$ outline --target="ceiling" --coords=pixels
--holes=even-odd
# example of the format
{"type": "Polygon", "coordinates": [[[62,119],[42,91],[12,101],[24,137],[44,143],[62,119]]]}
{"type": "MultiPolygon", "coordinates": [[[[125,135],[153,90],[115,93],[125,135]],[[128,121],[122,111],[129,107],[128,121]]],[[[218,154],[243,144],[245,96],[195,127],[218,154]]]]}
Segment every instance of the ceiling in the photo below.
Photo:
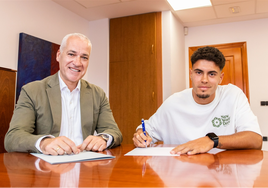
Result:
{"type": "Polygon", "coordinates": [[[183,10],[178,11],[174,11],[166,0],[51,0],[75,13],[89,21],[97,20],[107,18],[114,18],[146,13],[164,11],[168,10],[172,11],[184,26],[189,27],[215,24],[249,20],[265,18],[268,18],[268,0],[211,0],[212,7],[206,7],[183,10]],[[239,11],[234,13],[233,11],[239,11]]]}

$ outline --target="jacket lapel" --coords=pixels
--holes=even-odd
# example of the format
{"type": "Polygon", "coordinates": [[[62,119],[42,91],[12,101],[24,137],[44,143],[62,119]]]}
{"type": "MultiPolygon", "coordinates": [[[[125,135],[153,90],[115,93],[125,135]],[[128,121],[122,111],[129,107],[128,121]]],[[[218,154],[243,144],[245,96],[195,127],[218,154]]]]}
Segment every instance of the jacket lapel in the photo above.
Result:
{"type": "Polygon", "coordinates": [[[81,122],[83,137],[84,141],[86,139],[88,135],[92,135],[93,133],[93,99],[92,90],[86,81],[85,81],[81,79],[81,83],[80,100],[81,118],[81,122]]]}
{"type": "Polygon", "coordinates": [[[52,115],[53,119],[53,125],[51,130],[51,134],[57,137],[58,136],[59,136],[61,124],[61,95],[59,83],[58,74],[57,72],[56,74],[54,74],[48,82],[48,85],[47,89],[46,89],[50,105],[52,115]]]}

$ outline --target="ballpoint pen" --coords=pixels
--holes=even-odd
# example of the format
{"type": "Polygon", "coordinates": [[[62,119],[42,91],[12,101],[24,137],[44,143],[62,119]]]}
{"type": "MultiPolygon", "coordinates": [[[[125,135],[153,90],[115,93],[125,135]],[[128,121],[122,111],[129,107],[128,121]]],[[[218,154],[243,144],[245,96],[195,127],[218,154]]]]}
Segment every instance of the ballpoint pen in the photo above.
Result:
{"type": "MultiPolygon", "coordinates": [[[[146,136],[146,132],[145,127],[144,119],[141,120],[142,124],[142,127],[144,135],[146,136]]],[[[147,149],[147,147],[146,140],[145,141],[145,145],[147,149]]]]}

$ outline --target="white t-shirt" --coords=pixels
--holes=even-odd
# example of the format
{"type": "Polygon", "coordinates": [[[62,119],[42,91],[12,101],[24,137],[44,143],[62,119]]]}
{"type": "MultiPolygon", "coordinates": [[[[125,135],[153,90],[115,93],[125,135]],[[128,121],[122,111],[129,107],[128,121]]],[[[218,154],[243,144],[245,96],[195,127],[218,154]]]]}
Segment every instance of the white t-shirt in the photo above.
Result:
{"type": "MultiPolygon", "coordinates": [[[[241,89],[236,86],[229,84],[230,85],[218,86],[214,100],[211,103],[204,105],[197,104],[194,100],[192,94],[192,88],[176,93],[171,96],[162,104],[154,115],[150,117],[150,119],[145,121],[146,130],[153,139],[153,143],[157,141],[162,141],[166,144],[182,144],[195,139],[203,137],[209,132],[213,132],[219,136],[222,135],[229,135],[243,131],[252,131],[261,134],[257,118],[251,110],[247,98],[241,89]]],[[[140,125],[137,129],[142,127],[140,125]]]]}

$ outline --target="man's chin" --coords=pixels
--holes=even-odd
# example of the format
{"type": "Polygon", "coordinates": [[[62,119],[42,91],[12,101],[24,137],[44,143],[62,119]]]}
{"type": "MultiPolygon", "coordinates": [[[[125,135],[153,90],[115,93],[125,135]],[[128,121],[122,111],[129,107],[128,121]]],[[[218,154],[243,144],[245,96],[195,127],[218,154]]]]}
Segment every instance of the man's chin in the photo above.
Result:
{"type": "Polygon", "coordinates": [[[210,97],[210,95],[208,94],[196,94],[197,97],[202,99],[206,99],[210,97]]]}

